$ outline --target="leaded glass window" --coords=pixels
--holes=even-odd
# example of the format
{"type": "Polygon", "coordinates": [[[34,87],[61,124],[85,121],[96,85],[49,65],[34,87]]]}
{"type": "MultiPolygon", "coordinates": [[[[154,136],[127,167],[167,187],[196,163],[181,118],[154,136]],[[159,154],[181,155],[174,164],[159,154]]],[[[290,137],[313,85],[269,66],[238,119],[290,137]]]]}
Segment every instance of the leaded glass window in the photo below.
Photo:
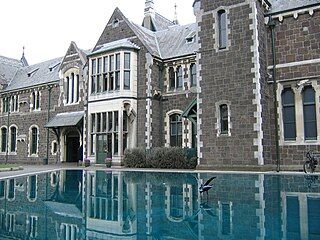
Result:
{"type": "Polygon", "coordinates": [[[290,88],[286,88],[282,93],[283,122],[284,134],[284,139],[287,140],[296,140],[296,128],[295,107],[295,98],[293,90],[290,88]]]}
{"type": "Polygon", "coordinates": [[[310,86],[309,86],[304,89],[302,94],[303,96],[303,103],[304,123],[304,127],[305,139],[308,140],[313,140],[317,139],[317,131],[316,112],[315,93],[314,89],[310,86]]]}

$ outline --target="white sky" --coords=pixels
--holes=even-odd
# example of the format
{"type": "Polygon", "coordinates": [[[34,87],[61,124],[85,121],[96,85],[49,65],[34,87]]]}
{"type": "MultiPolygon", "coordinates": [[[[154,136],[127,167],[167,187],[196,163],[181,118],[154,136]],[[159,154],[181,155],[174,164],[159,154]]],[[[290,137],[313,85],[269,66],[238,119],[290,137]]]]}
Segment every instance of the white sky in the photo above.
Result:
{"type": "MultiPolygon", "coordinates": [[[[20,59],[22,52],[22,47],[25,46],[25,55],[30,65],[57,57],[64,56],[71,41],[75,41],[78,46],[83,49],[91,49],[95,44],[116,7],[119,7],[126,17],[133,22],[141,24],[144,16],[144,6],[145,0],[54,0],[50,1],[46,0],[0,0],[0,55],[13,58],[20,59]]],[[[177,3],[178,7],[178,19],[181,25],[195,22],[192,6],[194,0],[154,0],[156,11],[171,20],[174,18],[174,4],[177,3]]]]}

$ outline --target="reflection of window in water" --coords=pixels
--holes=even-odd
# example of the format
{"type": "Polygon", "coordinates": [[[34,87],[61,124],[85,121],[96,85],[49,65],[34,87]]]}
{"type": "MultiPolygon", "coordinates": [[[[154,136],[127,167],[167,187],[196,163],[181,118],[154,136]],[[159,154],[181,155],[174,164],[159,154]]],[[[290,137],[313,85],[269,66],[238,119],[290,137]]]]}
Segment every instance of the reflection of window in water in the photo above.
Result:
{"type": "Polygon", "coordinates": [[[15,226],[15,214],[13,214],[7,213],[6,218],[6,230],[9,232],[14,232],[15,226]]]}
{"type": "Polygon", "coordinates": [[[28,216],[27,219],[27,234],[30,238],[34,238],[37,237],[37,231],[38,225],[37,227],[38,221],[38,217],[36,216],[28,216]]]}
{"type": "Polygon", "coordinates": [[[4,198],[5,196],[5,181],[0,181],[0,198],[4,198]]]}
{"type": "Polygon", "coordinates": [[[176,187],[178,186],[174,186],[170,188],[170,216],[174,219],[178,220],[183,218],[183,188],[182,186],[176,187]]]}
{"type": "Polygon", "coordinates": [[[8,182],[8,192],[7,194],[8,200],[13,200],[15,196],[15,181],[14,179],[10,179],[8,182]]]}
{"type": "Polygon", "coordinates": [[[119,175],[115,174],[101,172],[97,172],[96,176],[93,175],[89,176],[90,199],[90,205],[89,212],[90,218],[112,221],[119,221],[119,207],[121,207],[119,201],[123,201],[123,209],[120,209],[124,211],[128,204],[124,202],[127,198],[127,192],[126,194],[127,189],[124,185],[123,181],[119,179],[119,175]],[[120,193],[120,186],[123,189],[120,193]]]}
{"type": "Polygon", "coordinates": [[[61,230],[61,239],[64,240],[77,240],[79,236],[78,235],[78,229],[77,225],[62,223],[60,228],[61,230]]]}
{"type": "Polygon", "coordinates": [[[5,226],[6,222],[5,214],[3,210],[0,210],[0,229],[5,230],[5,226]]]}
{"type": "Polygon", "coordinates": [[[28,199],[31,201],[35,201],[37,196],[37,176],[35,175],[31,176],[29,176],[28,179],[28,199]]]}
{"type": "Polygon", "coordinates": [[[219,201],[219,235],[232,235],[232,221],[233,213],[232,206],[232,202],[230,202],[224,203],[219,201]]]}
{"type": "Polygon", "coordinates": [[[282,193],[283,213],[282,211],[283,227],[284,231],[283,232],[284,236],[282,237],[285,239],[320,239],[320,230],[319,226],[320,218],[320,194],[310,193],[282,193]]]}

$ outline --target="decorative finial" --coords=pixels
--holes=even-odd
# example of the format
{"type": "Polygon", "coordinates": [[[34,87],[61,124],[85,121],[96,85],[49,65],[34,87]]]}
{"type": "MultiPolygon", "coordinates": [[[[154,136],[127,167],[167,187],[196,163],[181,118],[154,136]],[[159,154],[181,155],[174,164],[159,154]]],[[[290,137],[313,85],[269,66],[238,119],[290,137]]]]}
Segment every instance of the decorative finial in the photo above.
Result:
{"type": "Polygon", "coordinates": [[[175,7],[174,15],[174,19],[173,23],[177,25],[179,24],[178,22],[178,18],[177,14],[178,16],[177,11],[177,7],[178,7],[176,3],[175,2],[174,9],[175,7]]]}
{"type": "Polygon", "coordinates": [[[22,56],[20,60],[20,61],[24,67],[27,66],[29,66],[27,61],[25,57],[25,46],[23,46],[23,51],[22,56]]]}

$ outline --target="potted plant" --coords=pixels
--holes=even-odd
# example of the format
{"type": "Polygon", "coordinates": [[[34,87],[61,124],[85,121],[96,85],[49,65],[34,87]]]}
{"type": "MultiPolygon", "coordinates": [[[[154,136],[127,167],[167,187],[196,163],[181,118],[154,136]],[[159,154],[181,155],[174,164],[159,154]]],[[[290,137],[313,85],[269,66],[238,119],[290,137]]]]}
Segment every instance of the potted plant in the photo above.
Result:
{"type": "Polygon", "coordinates": [[[107,154],[107,158],[106,156],[105,161],[106,167],[110,168],[112,164],[112,155],[109,151],[107,154]]]}

